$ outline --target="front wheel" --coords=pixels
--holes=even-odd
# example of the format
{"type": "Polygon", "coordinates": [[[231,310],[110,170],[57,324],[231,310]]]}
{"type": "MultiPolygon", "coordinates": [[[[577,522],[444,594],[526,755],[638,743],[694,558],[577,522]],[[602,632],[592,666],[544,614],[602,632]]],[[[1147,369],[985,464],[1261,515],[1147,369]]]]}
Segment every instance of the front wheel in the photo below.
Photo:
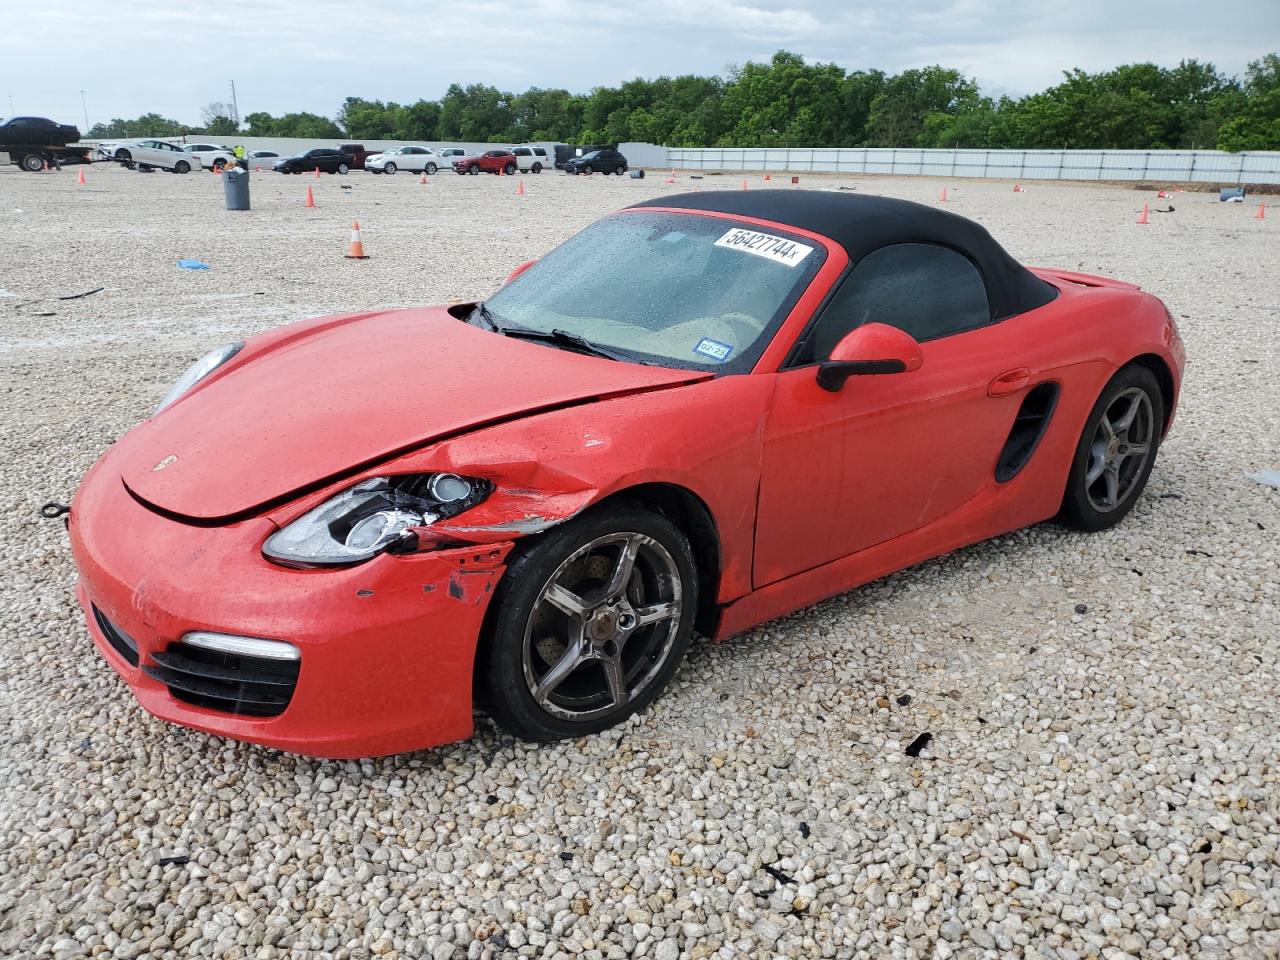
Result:
{"type": "Polygon", "coordinates": [[[437,168],[436,164],[432,163],[427,163],[423,171],[428,175],[433,175],[437,172],[437,168]]]}
{"type": "Polygon", "coordinates": [[[215,158],[212,163],[212,168],[215,170],[222,170],[226,165],[225,159],[221,158],[215,158]]]}
{"type": "Polygon", "coordinates": [[[588,513],[518,546],[499,587],[479,653],[476,678],[478,696],[496,722],[523,740],[546,741],[577,737],[606,729],[649,705],[669,683],[690,643],[697,604],[698,583],[691,549],[685,535],[665,517],[632,505],[588,513]]]}
{"type": "Polygon", "coordinates": [[[478,166],[471,166],[467,172],[470,175],[477,175],[480,171],[478,166]]]}
{"type": "Polygon", "coordinates": [[[174,165],[174,171],[179,174],[186,174],[190,172],[191,168],[189,162],[180,160],[174,165]]]}
{"type": "Polygon", "coordinates": [[[44,167],[45,162],[42,156],[35,154],[25,154],[19,162],[20,168],[27,172],[40,172],[44,167]]]}
{"type": "Polygon", "coordinates": [[[388,175],[394,175],[397,169],[395,162],[388,162],[384,167],[384,172],[388,175]]]}
{"type": "Polygon", "coordinates": [[[594,167],[590,164],[586,164],[581,167],[581,172],[588,175],[592,174],[594,167]]]}
{"type": "Polygon", "coordinates": [[[1063,521],[1074,528],[1089,532],[1101,531],[1119,523],[1132,508],[1145,486],[1156,459],[1164,420],[1164,400],[1154,375],[1145,367],[1129,366],[1120,370],[1105,387],[1090,414],[1073,459],[1061,513],[1063,521]]]}

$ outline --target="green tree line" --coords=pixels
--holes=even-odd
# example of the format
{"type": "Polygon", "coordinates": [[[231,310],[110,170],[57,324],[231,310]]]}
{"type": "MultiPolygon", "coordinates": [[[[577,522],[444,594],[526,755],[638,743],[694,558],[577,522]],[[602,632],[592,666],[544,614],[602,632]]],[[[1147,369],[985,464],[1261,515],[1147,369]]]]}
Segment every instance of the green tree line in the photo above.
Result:
{"type": "Polygon", "coordinates": [[[485,84],[451,85],[441,99],[402,104],[348,96],[334,120],[307,113],[249,113],[241,130],[225,116],[208,117],[205,128],[193,129],[155,114],[94,126],[90,137],[169,136],[199,133],[257,136],[493,142],[556,141],[584,144],[642,141],[672,146],[787,147],[955,147],[1013,149],[1167,149],[1280,150],[1280,56],[1272,52],[1249,64],[1242,78],[1226,76],[1209,63],[1186,59],[1172,69],[1149,63],[1127,64],[1098,74],[1071,69],[1056,86],[1020,98],[983,96],[976,82],[953,69],[933,65],[890,75],[878,70],[848,71],[833,63],[809,63],[800,55],[780,50],[766,63],[748,62],[722,77],[689,75],[635,80],[577,95],[562,89],[535,88],[516,94],[485,84]]]}

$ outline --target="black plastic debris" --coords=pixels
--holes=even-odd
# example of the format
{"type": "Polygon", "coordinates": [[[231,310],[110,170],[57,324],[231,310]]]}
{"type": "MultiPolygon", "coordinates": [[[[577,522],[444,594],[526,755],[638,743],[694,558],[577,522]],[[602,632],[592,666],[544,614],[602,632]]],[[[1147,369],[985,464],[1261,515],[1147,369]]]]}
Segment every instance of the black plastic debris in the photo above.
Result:
{"type": "Polygon", "coordinates": [[[187,865],[190,861],[189,855],[173,855],[175,856],[162,857],[158,860],[158,864],[162,866],[173,865],[187,865]]]}
{"type": "Polygon", "coordinates": [[[1082,615],[1087,613],[1089,608],[1086,604],[1082,603],[1075,604],[1074,610],[1076,614],[1082,615]]]}
{"type": "Polygon", "coordinates": [[[897,696],[896,701],[899,706],[907,706],[912,702],[912,698],[908,693],[897,696]]]}
{"type": "Polygon", "coordinates": [[[906,748],[904,752],[908,757],[917,758],[921,752],[932,740],[932,734],[927,731],[917,736],[906,748]]]}
{"type": "Polygon", "coordinates": [[[763,865],[762,869],[777,882],[781,884],[795,884],[796,880],[787,874],[769,865],[763,865]]]}
{"type": "Polygon", "coordinates": [[[560,860],[567,863],[573,860],[574,854],[568,851],[564,851],[559,854],[560,860]]]}
{"type": "Polygon", "coordinates": [[[82,298],[104,291],[106,287],[99,287],[83,292],[59,297],[56,299],[64,301],[78,299],[82,298]]]}
{"type": "Polygon", "coordinates": [[[1185,554],[1189,556],[1200,556],[1208,558],[1212,558],[1212,554],[1202,550],[1196,549],[1185,549],[1185,554]]]}
{"type": "Polygon", "coordinates": [[[807,822],[801,821],[799,825],[799,831],[802,837],[806,839],[810,837],[811,831],[807,822]]]}

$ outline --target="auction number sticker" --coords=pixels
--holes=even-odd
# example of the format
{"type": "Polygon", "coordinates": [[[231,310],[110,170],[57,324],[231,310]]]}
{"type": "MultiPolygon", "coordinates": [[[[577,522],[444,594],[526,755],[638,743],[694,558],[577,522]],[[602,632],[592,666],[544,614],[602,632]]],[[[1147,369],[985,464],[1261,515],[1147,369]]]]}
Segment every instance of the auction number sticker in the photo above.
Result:
{"type": "Polygon", "coordinates": [[[714,246],[738,250],[769,259],[793,268],[799,265],[813,251],[813,247],[786,238],[739,228],[732,228],[715,242],[714,246]]]}

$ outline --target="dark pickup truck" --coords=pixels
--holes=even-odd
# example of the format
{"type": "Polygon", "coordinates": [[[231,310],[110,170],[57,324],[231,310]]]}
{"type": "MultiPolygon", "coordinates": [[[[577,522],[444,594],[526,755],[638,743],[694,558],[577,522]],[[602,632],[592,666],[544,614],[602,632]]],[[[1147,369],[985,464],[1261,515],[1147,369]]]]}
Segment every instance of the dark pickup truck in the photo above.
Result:
{"type": "Polygon", "coordinates": [[[67,146],[79,142],[80,134],[76,127],[57,123],[47,118],[33,117],[14,117],[0,124],[0,152],[7,153],[11,162],[30,172],[41,171],[46,165],[55,168],[65,163],[91,162],[90,149],[67,146]]]}

